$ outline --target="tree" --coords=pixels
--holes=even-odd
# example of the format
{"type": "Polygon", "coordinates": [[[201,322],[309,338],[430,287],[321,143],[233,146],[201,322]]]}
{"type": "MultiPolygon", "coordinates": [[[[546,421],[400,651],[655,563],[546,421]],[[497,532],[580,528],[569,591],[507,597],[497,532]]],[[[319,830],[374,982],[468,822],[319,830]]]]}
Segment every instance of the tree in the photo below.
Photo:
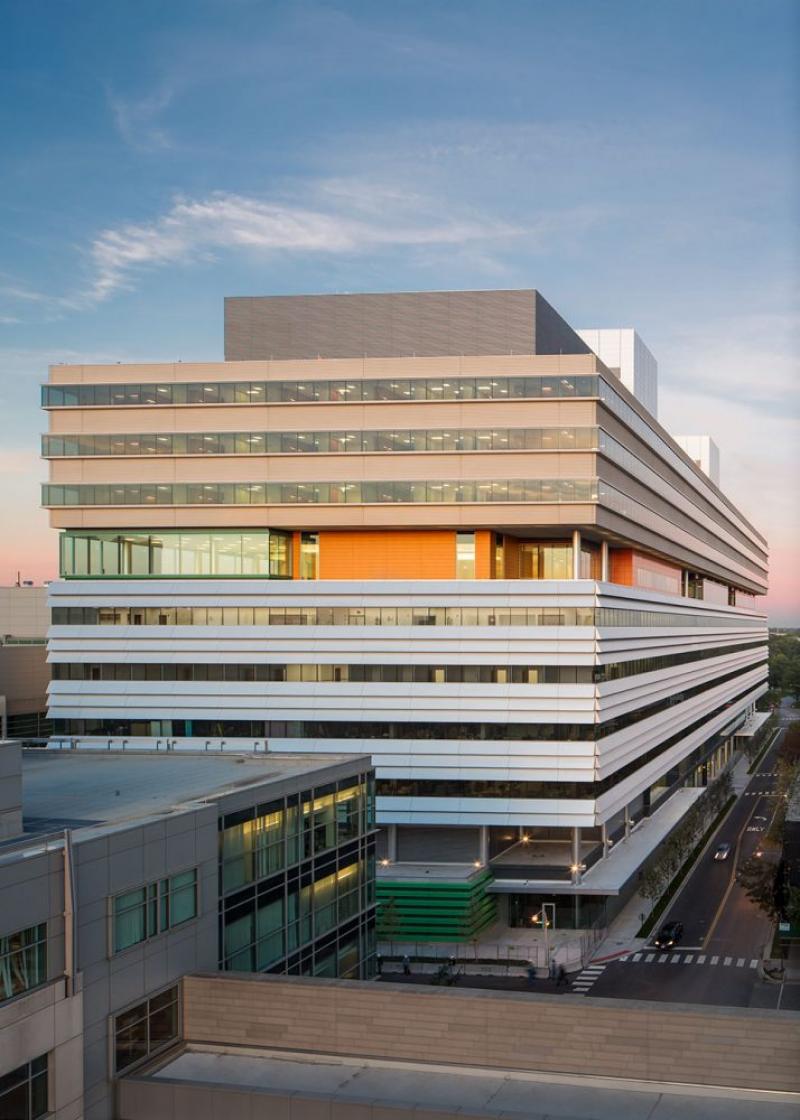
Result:
{"type": "Polygon", "coordinates": [[[788,887],[785,911],[786,917],[791,924],[793,929],[800,929],[800,887],[788,887]]]}
{"type": "Polygon", "coordinates": [[[780,911],[780,901],[778,895],[778,866],[765,858],[751,857],[740,866],[738,875],[740,883],[749,899],[773,922],[777,921],[780,911]]]}
{"type": "Polygon", "coordinates": [[[391,951],[393,951],[393,944],[401,927],[401,917],[395,896],[390,896],[381,902],[378,912],[376,926],[379,939],[389,942],[391,951]]]}
{"type": "Polygon", "coordinates": [[[666,885],[665,869],[662,858],[658,857],[643,873],[639,885],[639,893],[653,905],[661,897],[666,885]]]}

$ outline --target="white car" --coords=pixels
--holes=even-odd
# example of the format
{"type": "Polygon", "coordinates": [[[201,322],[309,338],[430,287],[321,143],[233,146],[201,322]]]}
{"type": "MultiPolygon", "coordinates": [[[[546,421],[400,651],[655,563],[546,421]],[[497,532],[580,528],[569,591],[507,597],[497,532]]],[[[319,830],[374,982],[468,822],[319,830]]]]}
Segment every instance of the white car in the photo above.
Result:
{"type": "Polygon", "coordinates": [[[723,861],[728,859],[731,849],[731,843],[720,843],[717,847],[714,854],[714,861],[723,861]]]}

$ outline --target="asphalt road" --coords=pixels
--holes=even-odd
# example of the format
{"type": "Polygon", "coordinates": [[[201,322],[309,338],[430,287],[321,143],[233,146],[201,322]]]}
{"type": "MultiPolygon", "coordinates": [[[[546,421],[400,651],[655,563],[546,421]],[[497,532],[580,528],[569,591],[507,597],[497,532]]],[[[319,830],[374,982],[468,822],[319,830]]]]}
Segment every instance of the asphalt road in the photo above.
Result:
{"type": "Polygon", "coordinates": [[[683,921],[684,937],[674,951],[666,954],[648,947],[624,960],[591,967],[571,984],[572,989],[596,996],[658,1000],[734,1006],[777,1007],[800,1011],[800,985],[776,985],[759,979],[756,963],[771,935],[770,923],[747,898],[736,880],[736,866],[750,857],[759,845],[762,833],[772,814],[774,774],[777,752],[787,724],[798,715],[786,703],[779,714],[780,730],[768,752],[662,919],[683,921]],[[733,845],[727,861],[715,861],[713,857],[717,844],[726,842],[733,845]]]}

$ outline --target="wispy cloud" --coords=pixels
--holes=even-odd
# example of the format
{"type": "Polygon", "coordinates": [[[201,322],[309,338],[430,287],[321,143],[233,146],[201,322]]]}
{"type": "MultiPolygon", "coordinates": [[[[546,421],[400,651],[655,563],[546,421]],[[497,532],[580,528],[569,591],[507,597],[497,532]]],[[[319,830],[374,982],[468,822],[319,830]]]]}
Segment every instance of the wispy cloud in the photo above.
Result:
{"type": "Polygon", "coordinates": [[[153,152],[162,151],[171,147],[172,143],[168,132],[159,122],[159,117],[169,106],[173,98],[173,89],[165,86],[147,96],[140,98],[127,98],[108,92],[108,101],[118,133],[124,142],[136,150],[142,152],[153,152]]]}
{"type": "Polygon", "coordinates": [[[392,247],[452,246],[511,238],[523,232],[510,224],[478,216],[453,217],[431,213],[417,199],[412,206],[396,206],[394,214],[380,211],[376,196],[365,191],[346,200],[349,205],[338,205],[335,190],[327,208],[306,206],[218,191],[205,199],[176,198],[167,212],[149,223],[127,224],[102,230],[93,241],[88,252],[92,276],[85,290],[68,301],[74,306],[100,304],[122,289],[130,289],[143,269],[215,258],[219,254],[235,250],[264,255],[278,253],[354,254],[392,247]]]}

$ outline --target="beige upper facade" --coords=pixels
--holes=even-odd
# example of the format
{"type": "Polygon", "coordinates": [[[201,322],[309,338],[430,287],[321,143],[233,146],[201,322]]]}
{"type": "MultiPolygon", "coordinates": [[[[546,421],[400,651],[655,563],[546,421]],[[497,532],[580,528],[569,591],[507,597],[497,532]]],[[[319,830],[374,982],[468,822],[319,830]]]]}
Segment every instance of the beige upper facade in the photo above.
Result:
{"type": "Polygon", "coordinates": [[[523,429],[594,429],[591,449],[297,452],[260,454],[60,454],[50,458],[50,483],[57,489],[50,522],[57,528],[265,527],[289,530],[407,528],[488,529],[520,535],[561,536],[573,528],[614,546],[638,547],[755,593],[766,590],[767,552],[764,540],[593,353],[554,355],[533,354],[71,366],[51,367],[50,386],[112,386],[136,386],[150,386],[149,399],[158,399],[155,386],[193,386],[183,397],[217,400],[233,382],[240,397],[262,401],[271,385],[288,384],[287,399],[267,403],[101,404],[48,407],[50,433],[55,436],[186,433],[496,432],[523,429]],[[576,500],[534,501],[321,501],[195,502],[183,492],[190,484],[317,483],[430,482],[562,480],[587,483],[576,500]],[[83,489],[141,485],[184,488],[149,492],[140,502],[115,501],[113,493],[83,489]],[[494,397],[455,396],[454,384],[468,379],[494,397]],[[370,395],[396,395],[396,399],[361,400],[363,382],[381,383],[370,395]],[[545,378],[535,394],[526,396],[525,378],[545,378]],[[423,380],[438,387],[415,400],[415,388],[423,380]],[[332,382],[346,387],[341,400],[330,400],[332,382]]]}

